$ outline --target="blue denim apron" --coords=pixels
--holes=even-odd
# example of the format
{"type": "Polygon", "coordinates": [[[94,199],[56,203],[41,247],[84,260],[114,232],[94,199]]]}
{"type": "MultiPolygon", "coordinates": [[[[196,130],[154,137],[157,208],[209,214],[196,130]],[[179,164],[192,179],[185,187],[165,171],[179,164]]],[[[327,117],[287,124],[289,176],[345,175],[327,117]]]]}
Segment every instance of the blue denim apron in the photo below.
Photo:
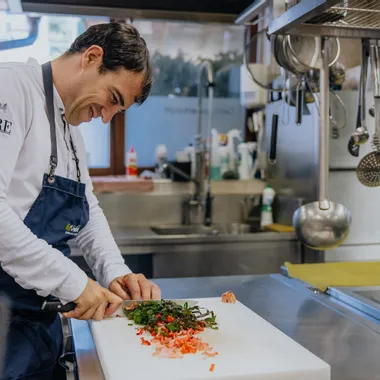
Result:
{"type": "MultiPolygon", "coordinates": [[[[6,344],[6,351],[4,361],[4,373],[0,378],[6,380],[22,379],[27,380],[57,380],[64,372],[57,363],[62,349],[62,332],[60,319],[58,314],[54,312],[41,312],[41,306],[46,299],[40,296],[33,290],[27,290],[18,285],[14,279],[0,268],[0,291],[10,298],[12,309],[12,318],[6,344]]],[[[89,221],[89,208],[85,194],[85,184],[80,183],[79,163],[71,136],[70,142],[77,168],[77,181],[54,175],[58,162],[55,119],[54,115],[53,84],[51,63],[47,62],[42,67],[43,78],[48,118],[50,126],[51,144],[50,171],[43,176],[42,190],[32,206],[24,220],[25,225],[38,237],[62,252],[65,256],[69,256],[70,250],[68,243],[89,221]]],[[[47,299],[54,299],[50,295],[47,299]]]]}

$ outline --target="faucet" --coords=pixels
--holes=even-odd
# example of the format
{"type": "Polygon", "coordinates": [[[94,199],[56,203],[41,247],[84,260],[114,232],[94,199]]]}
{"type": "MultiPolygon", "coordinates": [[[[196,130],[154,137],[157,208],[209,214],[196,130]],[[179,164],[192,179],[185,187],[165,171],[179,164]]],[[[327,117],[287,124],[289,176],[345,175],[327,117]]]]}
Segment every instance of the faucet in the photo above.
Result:
{"type": "MultiPolygon", "coordinates": [[[[195,186],[195,190],[192,196],[188,196],[183,199],[182,204],[182,225],[191,225],[191,209],[198,209],[198,207],[202,206],[202,199],[203,195],[201,191],[202,183],[196,179],[191,177],[187,174],[178,168],[169,163],[164,163],[163,168],[164,170],[168,169],[172,172],[177,174],[183,178],[194,183],[195,186]]],[[[205,226],[207,224],[204,222],[205,226]]]]}
{"type": "Polygon", "coordinates": [[[192,208],[204,207],[203,224],[206,226],[212,226],[212,202],[213,198],[211,194],[211,133],[213,118],[214,78],[214,73],[211,61],[204,61],[201,65],[199,76],[198,99],[198,122],[197,133],[195,137],[195,178],[192,178],[181,170],[168,163],[164,164],[163,168],[168,169],[186,179],[192,181],[195,185],[195,190],[192,197],[184,199],[183,206],[182,224],[191,224],[190,212],[192,208]],[[208,92],[209,107],[208,120],[208,134],[210,141],[208,152],[210,164],[206,183],[205,176],[205,159],[206,147],[202,137],[202,105],[204,86],[207,86],[208,92]]]}

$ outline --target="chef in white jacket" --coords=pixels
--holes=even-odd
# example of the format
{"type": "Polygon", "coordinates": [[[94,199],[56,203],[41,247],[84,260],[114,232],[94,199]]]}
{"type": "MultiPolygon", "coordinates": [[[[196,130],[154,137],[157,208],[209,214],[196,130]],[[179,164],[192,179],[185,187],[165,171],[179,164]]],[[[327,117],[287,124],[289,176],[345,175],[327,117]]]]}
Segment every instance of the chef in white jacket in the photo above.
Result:
{"type": "Polygon", "coordinates": [[[105,217],[94,195],[86,164],[86,153],[78,125],[100,116],[105,124],[118,112],[123,112],[136,102],[140,104],[148,97],[152,80],[149,54],[145,42],[133,26],[121,23],[111,23],[92,26],[76,39],[68,51],[56,60],[40,65],[33,58],[24,63],[0,63],[0,292],[9,298],[12,310],[10,328],[7,336],[4,371],[0,378],[6,380],[59,379],[65,375],[57,361],[61,353],[62,337],[60,319],[56,311],[40,311],[45,301],[60,302],[64,305],[73,304],[75,309],[64,314],[70,318],[100,320],[116,311],[123,299],[159,299],[161,295],[158,287],[140,274],[133,274],[125,264],[111,233],[105,217]],[[67,242],[74,237],[98,281],[94,282],[68,257],[70,250],[67,242]]]}

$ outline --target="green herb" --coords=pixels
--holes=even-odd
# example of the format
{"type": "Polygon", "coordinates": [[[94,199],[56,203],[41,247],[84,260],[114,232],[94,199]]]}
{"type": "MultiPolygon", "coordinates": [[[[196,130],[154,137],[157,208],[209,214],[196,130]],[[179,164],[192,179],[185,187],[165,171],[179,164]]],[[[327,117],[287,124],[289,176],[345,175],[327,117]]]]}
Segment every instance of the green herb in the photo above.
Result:
{"type": "Polygon", "coordinates": [[[211,317],[205,318],[205,320],[206,324],[207,324],[213,329],[218,329],[216,322],[216,316],[212,310],[211,315],[211,317]]]}
{"type": "Polygon", "coordinates": [[[206,328],[218,329],[216,319],[214,312],[197,306],[189,307],[188,302],[182,306],[167,300],[161,300],[159,301],[148,301],[143,303],[139,302],[128,306],[124,310],[125,315],[137,325],[143,325],[146,330],[164,335],[166,335],[170,332],[177,332],[190,329],[199,330],[206,328]]]}

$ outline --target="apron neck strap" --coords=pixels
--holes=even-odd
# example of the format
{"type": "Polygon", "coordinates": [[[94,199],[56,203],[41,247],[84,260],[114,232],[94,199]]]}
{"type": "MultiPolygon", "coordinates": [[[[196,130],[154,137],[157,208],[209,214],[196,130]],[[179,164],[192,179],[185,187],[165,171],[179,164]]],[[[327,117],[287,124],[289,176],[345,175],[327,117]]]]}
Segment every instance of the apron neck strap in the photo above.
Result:
{"type": "Polygon", "coordinates": [[[45,96],[46,102],[47,114],[50,126],[51,148],[49,180],[54,182],[54,173],[58,163],[57,147],[56,130],[55,118],[54,109],[54,103],[53,84],[52,69],[51,62],[49,61],[42,65],[43,82],[44,86],[45,96]]]}

